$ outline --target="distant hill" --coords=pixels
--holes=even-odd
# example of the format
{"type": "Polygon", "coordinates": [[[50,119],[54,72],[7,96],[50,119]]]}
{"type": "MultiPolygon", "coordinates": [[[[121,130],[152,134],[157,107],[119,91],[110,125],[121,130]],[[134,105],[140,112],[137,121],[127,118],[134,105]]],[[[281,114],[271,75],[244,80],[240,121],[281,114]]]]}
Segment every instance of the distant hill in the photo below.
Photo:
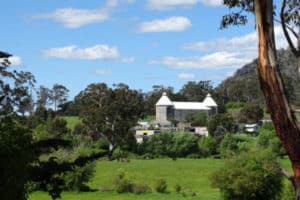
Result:
{"type": "MultiPolygon", "coordinates": [[[[243,66],[237,70],[233,76],[226,79],[216,88],[216,91],[224,97],[224,103],[231,101],[244,102],[254,101],[263,104],[264,100],[262,94],[260,90],[256,69],[257,65],[257,61],[256,59],[251,62],[243,66]]],[[[278,52],[279,71],[284,82],[284,86],[289,100],[292,104],[300,104],[300,78],[297,72],[297,61],[295,57],[289,50],[285,50],[281,49],[278,52]]]]}

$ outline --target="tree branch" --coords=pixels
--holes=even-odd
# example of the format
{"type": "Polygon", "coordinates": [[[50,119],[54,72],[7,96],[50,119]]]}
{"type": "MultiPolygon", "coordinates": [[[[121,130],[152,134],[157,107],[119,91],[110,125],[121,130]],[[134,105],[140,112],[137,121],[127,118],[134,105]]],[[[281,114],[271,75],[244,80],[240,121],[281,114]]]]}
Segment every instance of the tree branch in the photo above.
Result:
{"type": "MultiPolygon", "coordinates": [[[[291,49],[291,50],[296,57],[298,57],[300,53],[296,48],[293,43],[290,37],[290,35],[287,30],[287,27],[285,23],[284,11],[286,7],[286,0],[283,0],[280,13],[281,23],[284,34],[291,49]]],[[[296,38],[298,38],[297,36],[296,38]]]]}
{"type": "MultiPolygon", "coordinates": [[[[286,24],[285,23],[286,28],[297,38],[298,38],[298,35],[294,29],[286,24]]],[[[280,23],[281,24],[285,22],[282,22],[282,21],[278,19],[274,19],[274,21],[280,23]]]]}

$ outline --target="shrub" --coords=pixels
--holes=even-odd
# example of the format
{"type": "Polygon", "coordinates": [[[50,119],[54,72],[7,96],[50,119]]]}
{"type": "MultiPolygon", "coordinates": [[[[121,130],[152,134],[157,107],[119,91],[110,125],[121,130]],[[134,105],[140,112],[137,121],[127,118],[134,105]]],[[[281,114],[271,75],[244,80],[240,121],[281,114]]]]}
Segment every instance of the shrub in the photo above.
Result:
{"type": "Polygon", "coordinates": [[[206,126],[207,122],[207,113],[203,112],[198,112],[197,114],[196,112],[194,119],[191,124],[193,126],[206,126]]]}
{"type": "Polygon", "coordinates": [[[116,186],[115,184],[115,189],[117,193],[127,193],[132,191],[132,186],[131,182],[127,179],[123,178],[125,179],[121,179],[119,183],[116,186]]]}
{"type": "Polygon", "coordinates": [[[244,200],[250,199],[255,200],[260,200],[265,199],[272,200],[279,199],[282,189],[283,183],[283,179],[279,163],[276,160],[269,152],[253,152],[242,154],[228,161],[225,166],[214,173],[211,180],[213,186],[219,188],[225,200],[239,199],[244,200]]]}
{"type": "Polygon", "coordinates": [[[89,132],[89,130],[87,126],[81,123],[79,123],[75,125],[73,130],[72,133],[72,134],[77,135],[87,135],[89,132]]]}
{"type": "Polygon", "coordinates": [[[289,180],[284,186],[283,193],[282,191],[282,196],[281,200],[294,200],[295,198],[295,191],[293,186],[289,180]]]}
{"type": "Polygon", "coordinates": [[[135,194],[141,194],[145,193],[150,192],[152,191],[150,187],[146,185],[142,184],[133,184],[132,187],[132,192],[135,194]]]}
{"type": "Polygon", "coordinates": [[[243,102],[228,102],[228,104],[227,102],[225,106],[226,108],[227,109],[232,109],[241,108],[245,106],[245,103],[243,102]]]}
{"type": "Polygon", "coordinates": [[[67,189],[70,190],[82,191],[87,189],[86,183],[88,183],[90,179],[94,176],[95,170],[95,164],[93,163],[89,163],[82,167],[77,167],[79,166],[74,167],[72,171],[68,172],[64,175],[64,179],[66,184],[67,189]]]}
{"type": "Polygon", "coordinates": [[[139,149],[143,151],[143,153],[149,155],[150,157],[168,156],[174,159],[178,157],[185,157],[190,154],[198,153],[198,139],[196,136],[189,133],[177,133],[163,132],[165,133],[156,134],[148,138],[139,148],[139,149]]]}
{"type": "Polygon", "coordinates": [[[232,133],[236,132],[236,126],[234,122],[234,120],[232,116],[227,114],[216,114],[213,118],[208,121],[208,131],[210,135],[211,136],[215,137],[217,134],[216,132],[218,128],[222,127],[224,129],[223,133],[226,132],[232,133]]]}
{"type": "Polygon", "coordinates": [[[159,193],[166,193],[167,187],[167,185],[166,180],[161,178],[162,179],[157,180],[157,181],[155,185],[155,190],[159,193]]]}
{"type": "Polygon", "coordinates": [[[225,158],[226,157],[231,157],[237,153],[239,148],[238,144],[238,140],[230,134],[227,134],[222,141],[220,145],[220,153],[221,157],[225,158]]]}
{"type": "Polygon", "coordinates": [[[241,110],[239,116],[239,121],[243,123],[256,123],[263,118],[263,114],[264,114],[263,110],[258,104],[252,103],[247,103],[241,110]]]}
{"type": "Polygon", "coordinates": [[[268,148],[277,156],[281,156],[281,157],[285,155],[286,154],[279,139],[277,137],[274,129],[272,130],[265,129],[261,129],[261,130],[259,134],[258,143],[259,147],[266,149],[264,148],[268,148]]]}
{"type": "Polygon", "coordinates": [[[113,159],[117,159],[117,161],[120,161],[120,159],[125,158],[129,157],[128,156],[128,152],[124,151],[120,148],[118,148],[114,150],[112,156],[113,159]]]}
{"type": "Polygon", "coordinates": [[[128,179],[124,178],[122,179],[118,182],[119,183],[115,185],[115,189],[117,193],[127,193],[132,191],[132,185],[130,181],[128,179]]]}
{"type": "Polygon", "coordinates": [[[120,173],[115,177],[114,181],[115,189],[117,193],[124,193],[131,192],[132,190],[132,185],[130,181],[126,178],[125,179],[125,174],[122,172],[120,173]]]}
{"type": "Polygon", "coordinates": [[[199,142],[198,144],[199,148],[200,154],[205,157],[210,156],[216,154],[217,144],[216,140],[213,137],[209,136],[207,137],[202,137],[199,142]]]}
{"type": "Polygon", "coordinates": [[[194,135],[187,133],[175,133],[173,135],[171,143],[167,149],[168,151],[169,149],[168,156],[169,156],[173,158],[180,157],[184,157],[188,155],[188,154],[197,153],[198,151],[198,138],[194,135]]]}
{"type": "Polygon", "coordinates": [[[270,131],[275,130],[274,127],[273,123],[271,122],[266,122],[265,124],[264,122],[261,128],[261,129],[270,130],[270,131]]]}
{"type": "Polygon", "coordinates": [[[175,187],[175,191],[178,193],[180,193],[182,188],[179,184],[176,184],[175,187]]]}
{"type": "Polygon", "coordinates": [[[146,185],[142,184],[140,184],[132,183],[129,179],[125,178],[125,174],[123,173],[121,173],[117,175],[114,180],[115,190],[118,193],[128,193],[141,194],[145,193],[150,192],[152,191],[150,187],[146,185]]]}
{"type": "Polygon", "coordinates": [[[248,150],[247,145],[248,139],[244,137],[239,135],[227,134],[222,141],[220,145],[220,153],[221,157],[230,157],[236,154],[236,153],[240,153],[242,151],[246,151],[248,150]]]}

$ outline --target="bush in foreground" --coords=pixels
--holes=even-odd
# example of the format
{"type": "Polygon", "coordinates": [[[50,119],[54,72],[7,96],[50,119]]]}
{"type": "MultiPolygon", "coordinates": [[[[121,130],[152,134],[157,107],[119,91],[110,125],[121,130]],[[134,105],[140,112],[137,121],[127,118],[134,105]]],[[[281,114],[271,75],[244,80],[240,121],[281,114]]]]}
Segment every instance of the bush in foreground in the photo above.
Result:
{"type": "Polygon", "coordinates": [[[157,180],[156,184],[155,185],[155,190],[159,193],[166,193],[167,191],[167,185],[166,180],[161,178],[162,179],[157,180]]]}
{"type": "Polygon", "coordinates": [[[151,188],[147,185],[143,184],[131,183],[133,182],[126,178],[124,173],[120,173],[120,174],[116,176],[114,181],[115,189],[117,193],[128,193],[141,194],[145,193],[152,192],[151,188]]]}
{"type": "Polygon", "coordinates": [[[229,200],[261,200],[265,199],[272,200],[276,200],[280,199],[283,183],[283,178],[281,172],[280,167],[275,158],[268,152],[253,152],[248,154],[244,153],[230,160],[228,160],[226,165],[221,169],[215,172],[212,177],[212,185],[220,189],[224,200],[229,200]]]}

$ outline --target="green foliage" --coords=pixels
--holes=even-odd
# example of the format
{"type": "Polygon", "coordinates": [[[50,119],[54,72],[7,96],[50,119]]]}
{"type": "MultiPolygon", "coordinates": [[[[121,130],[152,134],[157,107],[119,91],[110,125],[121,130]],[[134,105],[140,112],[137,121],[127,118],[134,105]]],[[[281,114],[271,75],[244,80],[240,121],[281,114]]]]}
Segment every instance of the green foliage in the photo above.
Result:
{"type": "Polygon", "coordinates": [[[194,153],[198,153],[198,138],[195,136],[189,133],[180,133],[164,132],[162,133],[156,134],[150,137],[142,144],[141,143],[140,149],[143,151],[140,153],[146,154],[150,154],[157,157],[160,156],[168,156],[174,159],[178,157],[184,157],[190,154],[194,153]]]}
{"type": "Polygon", "coordinates": [[[232,116],[227,114],[217,114],[211,118],[208,122],[208,131],[211,136],[216,138],[218,140],[223,137],[226,132],[233,133],[236,131],[236,126],[234,122],[234,120],[232,116]]]}
{"type": "Polygon", "coordinates": [[[245,103],[243,102],[235,102],[229,101],[231,102],[226,103],[225,107],[227,108],[225,109],[234,109],[241,108],[245,106],[245,103]]]}
{"type": "Polygon", "coordinates": [[[280,141],[276,135],[275,130],[271,128],[273,127],[270,125],[264,125],[260,131],[257,143],[259,147],[260,147],[263,149],[269,148],[276,156],[281,156],[281,157],[285,155],[285,151],[282,146],[280,141]]]}
{"type": "Polygon", "coordinates": [[[195,136],[191,134],[187,133],[175,133],[177,134],[173,134],[172,143],[170,146],[169,150],[172,157],[183,157],[189,154],[198,152],[198,138],[195,136]]]}
{"type": "Polygon", "coordinates": [[[239,121],[243,123],[257,123],[263,118],[263,114],[264,114],[263,110],[258,104],[254,103],[247,103],[241,110],[239,116],[239,121]]]}
{"type": "Polygon", "coordinates": [[[180,193],[182,188],[179,184],[176,184],[175,187],[175,191],[178,193],[180,193]]]}
{"type": "Polygon", "coordinates": [[[282,190],[283,182],[283,178],[281,172],[280,166],[277,162],[275,158],[268,152],[251,152],[242,154],[228,161],[224,167],[214,173],[211,179],[213,186],[219,188],[225,200],[230,200],[234,199],[245,200],[251,199],[260,200],[268,199],[269,200],[276,199],[280,199],[280,195],[282,190]]]}
{"type": "Polygon", "coordinates": [[[207,93],[211,92],[213,89],[210,81],[201,81],[197,82],[193,81],[189,81],[189,82],[185,84],[179,92],[185,99],[187,101],[195,101],[202,102],[205,97],[206,97],[207,93]]]}
{"type": "Polygon", "coordinates": [[[73,167],[72,171],[67,172],[64,176],[65,183],[68,190],[83,191],[87,189],[88,188],[86,185],[91,179],[94,176],[95,172],[95,164],[93,163],[87,163],[86,165],[82,167],[76,166],[73,167]]]}
{"type": "Polygon", "coordinates": [[[194,119],[191,124],[193,126],[206,126],[207,124],[207,113],[203,112],[199,112],[195,115],[194,119]]]}
{"type": "Polygon", "coordinates": [[[124,178],[122,179],[118,182],[116,183],[115,188],[116,192],[119,193],[127,193],[132,191],[132,186],[131,182],[127,179],[124,178]]]}
{"type": "Polygon", "coordinates": [[[89,128],[83,124],[81,123],[79,123],[75,125],[72,132],[73,135],[88,135],[89,133],[89,128]]]}
{"type": "Polygon", "coordinates": [[[294,200],[295,198],[295,191],[293,186],[290,181],[286,181],[288,182],[285,182],[284,188],[282,194],[282,198],[279,200],[294,200]]]}
{"type": "Polygon", "coordinates": [[[155,191],[159,193],[166,193],[167,191],[167,184],[166,180],[161,178],[160,180],[159,178],[155,184],[155,191]]]}
{"type": "Polygon", "coordinates": [[[127,152],[123,150],[119,147],[117,148],[113,151],[112,157],[113,159],[117,159],[118,161],[123,158],[127,158],[128,156],[128,152],[127,152]]]}
{"type": "Polygon", "coordinates": [[[216,154],[217,150],[217,142],[213,137],[209,136],[207,137],[202,137],[199,142],[199,150],[201,155],[205,157],[210,156],[216,154]]]}
{"type": "Polygon", "coordinates": [[[121,172],[115,177],[114,182],[116,192],[120,194],[121,193],[128,193],[141,194],[145,193],[150,192],[152,191],[150,187],[144,184],[141,184],[133,183],[128,179],[126,178],[124,173],[121,172]]]}
{"type": "Polygon", "coordinates": [[[246,151],[247,149],[245,146],[246,141],[247,143],[247,139],[237,136],[239,135],[227,134],[222,141],[220,145],[220,156],[226,158],[231,157],[238,153],[239,153],[242,151],[246,151]]]}
{"type": "Polygon", "coordinates": [[[29,168],[30,164],[33,160],[34,156],[33,151],[31,144],[32,139],[30,130],[17,122],[17,119],[7,118],[1,119],[0,126],[0,181],[0,199],[6,200],[15,199],[22,200],[26,199],[27,191],[25,185],[30,179],[30,172],[29,168]]]}
{"type": "Polygon", "coordinates": [[[148,185],[142,184],[132,184],[132,193],[137,194],[142,194],[152,192],[152,190],[148,185]]]}
{"type": "Polygon", "coordinates": [[[136,124],[137,120],[141,117],[143,108],[142,107],[142,96],[138,91],[130,89],[126,84],[118,84],[113,87],[115,88],[109,88],[105,83],[98,83],[96,84],[91,84],[76,97],[81,100],[81,115],[83,119],[83,123],[87,125],[90,130],[103,134],[109,142],[113,151],[118,146],[126,145],[135,142],[135,138],[130,130],[136,124]]]}
{"type": "Polygon", "coordinates": [[[264,122],[261,128],[262,130],[266,130],[275,131],[274,126],[272,122],[266,122],[265,124],[264,122]]]}

